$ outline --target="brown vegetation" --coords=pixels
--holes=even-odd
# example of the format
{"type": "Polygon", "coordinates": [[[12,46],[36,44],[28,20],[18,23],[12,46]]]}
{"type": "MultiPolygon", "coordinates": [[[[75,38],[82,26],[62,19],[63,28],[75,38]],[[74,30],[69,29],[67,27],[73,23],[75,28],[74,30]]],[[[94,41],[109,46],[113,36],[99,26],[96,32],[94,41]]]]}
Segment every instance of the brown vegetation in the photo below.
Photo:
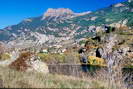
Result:
{"type": "Polygon", "coordinates": [[[30,59],[33,55],[33,53],[29,52],[22,52],[17,60],[16,60],[9,65],[9,67],[17,70],[24,71],[29,67],[30,67],[26,62],[30,60],[30,59]]]}

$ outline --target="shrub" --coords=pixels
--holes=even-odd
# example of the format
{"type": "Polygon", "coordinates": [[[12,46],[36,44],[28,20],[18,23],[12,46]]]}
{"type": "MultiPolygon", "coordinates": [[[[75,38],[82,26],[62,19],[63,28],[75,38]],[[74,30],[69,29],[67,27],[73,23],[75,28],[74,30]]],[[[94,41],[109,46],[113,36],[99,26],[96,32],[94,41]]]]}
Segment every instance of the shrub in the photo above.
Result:
{"type": "Polygon", "coordinates": [[[11,58],[11,55],[8,53],[4,53],[0,55],[0,60],[7,60],[11,58]]]}
{"type": "Polygon", "coordinates": [[[49,53],[51,54],[41,53],[36,54],[39,56],[41,60],[47,63],[51,64],[52,62],[52,64],[57,63],[63,63],[64,61],[64,57],[65,59],[64,54],[53,54],[49,53]]]}
{"type": "Polygon", "coordinates": [[[78,53],[72,52],[69,53],[59,54],[58,53],[54,54],[50,54],[40,53],[36,54],[40,57],[41,60],[49,64],[63,63],[73,63],[78,62],[79,58],[79,57],[78,53]]]}
{"type": "Polygon", "coordinates": [[[89,60],[88,61],[90,65],[95,65],[102,66],[106,66],[104,59],[93,56],[89,56],[88,58],[89,60]]]}
{"type": "Polygon", "coordinates": [[[10,64],[9,67],[17,70],[24,71],[29,67],[30,67],[29,64],[28,66],[26,62],[30,60],[30,59],[33,55],[33,53],[29,52],[22,52],[19,56],[19,58],[10,64]]]}

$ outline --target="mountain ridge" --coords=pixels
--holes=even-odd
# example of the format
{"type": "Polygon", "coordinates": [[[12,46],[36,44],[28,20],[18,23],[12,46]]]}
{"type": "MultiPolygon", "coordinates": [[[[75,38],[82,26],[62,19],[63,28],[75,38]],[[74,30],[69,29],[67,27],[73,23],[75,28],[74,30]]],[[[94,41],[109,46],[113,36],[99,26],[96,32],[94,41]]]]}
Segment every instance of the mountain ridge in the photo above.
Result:
{"type": "Polygon", "coordinates": [[[53,9],[47,9],[49,10],[45,12],[44,15],[38,17],[32,18],[28,18],[16,25],[9,26],[5,28],[0,31],[0,41],[11,41],[15,40],[19,38],[23,38],[24,34],[26,36],[32,32],[36,32],[40,34],[43,34],[47,36],[51,36],[50,35],[55,37],[55,39],[58,37],[65,37],[63,38],[69,37],[69,34],[73,34],[70,38],[74,40],[79,40],[82,38],[84,38],[90,36],[94,36],[97,31],[101,29],[105,30],[104,29],[104,26],[107,25],[115,26],[119,27],[122,24],[124,26],[132,27],[133,21],[132,16],[133,16],[132,12],[133,10],[132,8],[133,2],[124,2],[116,4],[110,6],[110,7],[100,9],[96,11],[92,12],[79,13],[75,13],[71,10],[67,8],[53,9]],[[52,10],[52,14],[50,13],[49,15],[50,10],[52,10]]]}

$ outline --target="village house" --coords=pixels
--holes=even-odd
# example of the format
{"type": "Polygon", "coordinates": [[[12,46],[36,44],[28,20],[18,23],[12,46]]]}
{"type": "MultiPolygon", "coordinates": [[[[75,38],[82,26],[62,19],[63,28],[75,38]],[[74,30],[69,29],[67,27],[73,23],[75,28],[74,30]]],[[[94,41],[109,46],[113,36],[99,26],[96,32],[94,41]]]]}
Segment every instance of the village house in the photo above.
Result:
{"type": "Polygon", "coordinates": [[[48,53],[48,49],[44,48],[43,50],[42,48],[40,52],[43,53],[48,53]]]}

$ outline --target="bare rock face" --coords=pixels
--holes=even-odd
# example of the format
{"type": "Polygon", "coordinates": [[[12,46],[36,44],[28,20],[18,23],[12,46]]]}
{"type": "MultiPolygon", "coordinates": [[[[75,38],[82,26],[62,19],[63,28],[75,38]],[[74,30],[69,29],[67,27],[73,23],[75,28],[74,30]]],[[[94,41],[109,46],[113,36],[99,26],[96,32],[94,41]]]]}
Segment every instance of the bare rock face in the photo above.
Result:
{"type": "Polygon", "coordinates": [[[120,7],[125,6],[123,4],[119,3],[114,6],[116,7],[120,7]]]}
{"type": "Polygon", "coordinates": [[[4,53],[6,50],[5,44],[2,42],[0,42],[0,54],[4,53]]]}
{"type": "Polygon", "coordinates": [[[108,54],[112,52],[112,49],[115,44],[116,44],[117,40],[117,35],[111,34],[109,35],[108,36],[104,38],[105,42],[105,46],[102,48],[98,48],[96,51],[96,55],[99,57],[106,59],[108,58],[108,54]]]}
{"type": "Polygon", "coordinates": [[[116,89],[121,89],[121,87],[126,87],[121,83],[123,83],[122,76],[122,69],[125,63],[126,62],[128,57],[126,56],[131,55],[132,55],[132,53],[130,49],[127,45],[122,45],[118,47],[114,47],[119,44],[119,40],[121,40],[117,37],[119,36],[115,34],[110,34],[103,40],[105,40],[105,44],[104,47],[100,48],[99,47],[96,51],[97,56],[102,58],[106,60],[107,63],[108,73],[111,85],[115,85],[116,87],[116,89]],[[119,85],[119,86],[116,85],[120,84],[119,85]]]}
{"type": "Polygon", "coordinates": [[[65,16],[69,17],[75,14],[74,13],[72,10],[71,10],[67,8],[60,8],[56,9],[50,8],[46,11],[46,14],[45,12],[42,19],[45,19],[47,17],[54,17],[65,16]]]}
{"type": "Polygon", "coordinates": [[[32,66],[26,70],[28,71],[36,71],[37,72],[46,74],[49,73],[48,67],[45,63],[40,61],[41,60],[32,60],[27,63],[31,63],[28,65],[32,66]]]}

